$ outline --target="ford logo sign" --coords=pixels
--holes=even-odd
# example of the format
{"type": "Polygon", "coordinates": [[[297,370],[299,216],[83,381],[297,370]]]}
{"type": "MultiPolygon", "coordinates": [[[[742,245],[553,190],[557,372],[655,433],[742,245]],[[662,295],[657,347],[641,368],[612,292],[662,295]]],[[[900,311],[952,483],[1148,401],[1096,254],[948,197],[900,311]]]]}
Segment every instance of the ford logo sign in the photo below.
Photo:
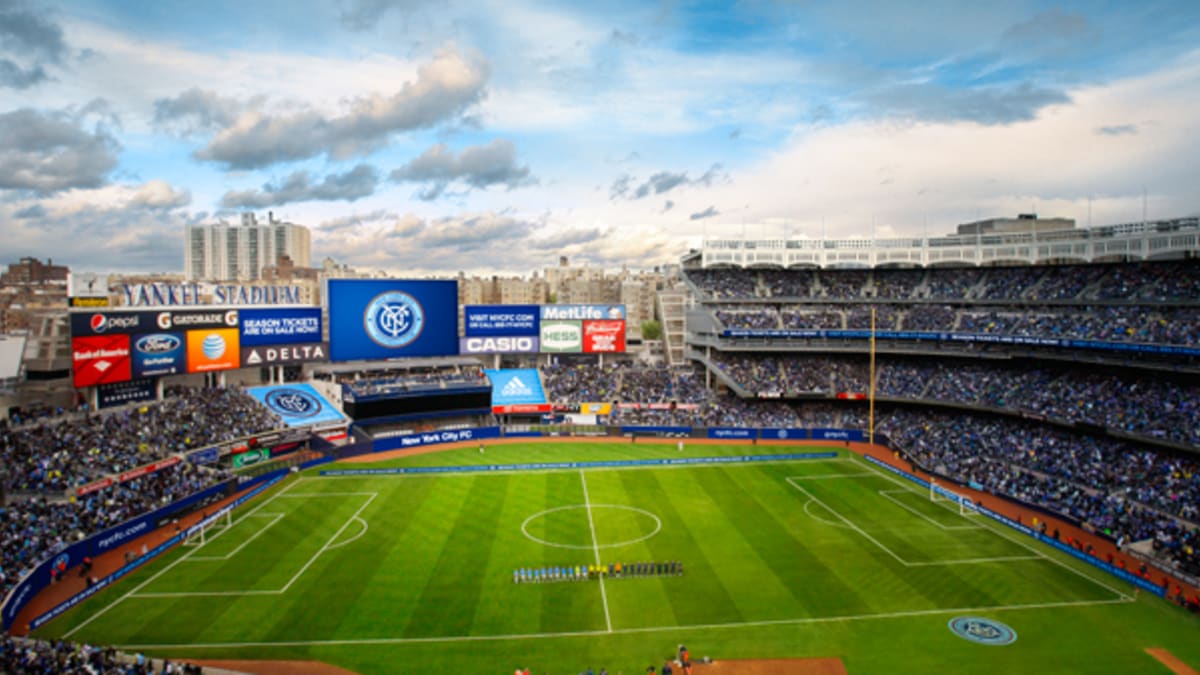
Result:
{"type": "Polygon", "coordinates": [[[161,354],[171,352],[179,349],[182,343],[178,336],[167,334],[153,334],[141,337],[135,343],[135,348],[138,352],[146,354],[161,354]]]}

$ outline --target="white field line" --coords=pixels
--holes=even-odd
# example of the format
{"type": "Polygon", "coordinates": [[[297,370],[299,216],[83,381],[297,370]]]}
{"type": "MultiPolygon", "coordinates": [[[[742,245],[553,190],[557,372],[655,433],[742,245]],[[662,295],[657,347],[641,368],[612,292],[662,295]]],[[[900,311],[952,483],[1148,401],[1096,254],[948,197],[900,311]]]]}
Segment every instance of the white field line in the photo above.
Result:
{"type": "MultiPolygon", "coordinates": [[[[201,548],[197,547],[185,553],[146,580],[98,611],[64,634],[63,638],[68,638],[73,634],[127,599],[134,596],[137,592],[148,585],[186,559],[201,548]]],[[[294,482],[286,486],[281,490],[268,498],[249,512],[237,520],[238,523],[254,515],[281,495],[305,480],[302,475],[294,482]]],[[[214,539],[230,529],[226,528],[214,535],[214,539]]]]}
{"type": "Polygon", "coordinates": [[[677,634],[681,631],[747,628],[781,625],[804,625],[858,621],[881,620],[966,613],[1037,610],[1131,603],[1131,598],[1108,600],[1074,601],[1013,605],[931,609],[865,614],[737,622],[628,628],[609,631],[594,630],[586,631],[491,635],[477,635],[406,638],[372,638],[304,641],[199,643],[157,644],[152,643],[116,645],[121,650],[178,649],[226,649],[244,647],[262,648],[355,645],[416,644],[549,639],[602,636],[612,634],[635,634],[664,632],[677,634]]]}
{"type": "MultiPolygon", "coordinates": [[[[945,531],[956,530],[981,529],[979,525],[975,524],[952,526],[947,526],[909,506],[899,500],[889,495],[893,493],[910,494],[908,491],[896,490],[881,490],[877,492],[886,499],[914,515],[919,517],[937,527],[945,531]]],[[[867,473],[863,475],[875,475],[867,473]]]]}
{"type": "Polygon", "coordinates": [[[831,521],[816,515],[809,508],[815,503],[812,499],[805,503],[804,510],[810,517],[829,526],[841,528],[845,529],[847,526],[840,522],[831,521]]]}
{"type": "Polygon", "coordinates": [[[330,550],[349,544],[361,537],[366,533],[369,527],[367,522],[358,516],[353,519],[356,520],[362,525],[362,528],[358,534],[351,538],[328,547],[330,550]]]}
{"type": "MultiPolygon", "coordinates": [[[[231,551],[221,556],[189,556],[188,561],[206,561],[227,560],[239,553],[242,549],[277,523],[286,515],[282,513],[276,513],[274,519],[252,535],[231,551]]],[[[225,528],[226,531],[231,528],[225,528]]]]}
{"type": "Polygon", "coordinates": [[[359,496],[377,496],[379,492],[364,492],[326,492],[304,493],[296,493],[284,495],[284,498],[302,498],[325,497],[330,497],[334,496],[338,497],[359,496]]]}
{"type": "Polygon", "coordinates": [[[867,472],[861,472],[857,473],[822,474],[809,476],[796,476],[788,477],[797,480],[812,480],[833,479],[859,477],[873,476],[874,474],[867,472]]]}
{"type": "Polygon", "coordinates": [[[333,548],[332,543],[337,539],[350,523],[357,521],[365,523],[359,516],[364,509],[374,500],[378,493],[364,493],[370,496],[359,508],[330,538],[293,576],[282,588],[269,590],[211,591],[144,593],[133,596],[139,598],[171,598],[221,596],[264,595],[280,595],[286,593],[299,577],[304,574],[322,553],[333,548]]]}
{"type": "Polygon", "coordinates": [[[908,562],[894,552],[840,513],[830,507],[814,495],[799,485],[788,478],[787,481],[792,487],[800,491],[847,525],[866,539],[891,556],[897,561],[903,565],[908,566],[908,562]]]}
{"type": "MultiPolygon", "coordinates": [[[[593,548],[597,567],[601,565],[598,542],[586,483],[586,479],[584,471],[580,470],[580,474],[587,514],[593,542],[593,548]]],[[[598,574],[607,630],[608,633],[612,633],[613,631],[604,582],[604,573],[598,574]]]]}
{"type": "MultiPolygon", "coordinates": [[[[1007,526],[999,523],[991,523],[992,519],[986,517],[981,521],[985,523],[984,527],[995,534],[1032,552],[1038,556],[1063,568],[1113,593],[1121,599],[1128,601],[1134,600],[1131,596],[1054,557],[1047,555],[1042,551],[1026,542],[1022,541],[1006,532],[1007,526]]],[[[868,462],[864,459],[859,459],[859,463],[866,466],[879,475],[911,491],[924,495],[924,490],[916,486],[891,475],[868,462]]]]}
{"type": "MultiPolygon", "coordinates": [[[[868,533],[848,518],[833,509],[805,489],[794,483],[789,477],[788,482],[795,488],[799,490],[864,537],[886,552],[899,562],[906,567],[919,567],[940,566],[1018,561],[1041,559],[1040,556],[1011,556],[942,560],[912,562],[903,558],[868,533]]],[[[808,512],[811,517],[812,512],[808,512]]]]}

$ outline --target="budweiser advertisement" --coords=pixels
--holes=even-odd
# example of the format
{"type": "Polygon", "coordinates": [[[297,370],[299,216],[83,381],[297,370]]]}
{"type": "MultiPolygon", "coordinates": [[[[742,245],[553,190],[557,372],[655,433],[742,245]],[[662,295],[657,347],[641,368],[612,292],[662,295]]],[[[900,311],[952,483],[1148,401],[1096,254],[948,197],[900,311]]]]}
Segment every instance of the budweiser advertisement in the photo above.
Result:
{"type": "Polygon", "coordinates": [[[582,322],[583,332],[583,353],[614,353],[625,352],[625,320],[586,320],[582,322]]]}

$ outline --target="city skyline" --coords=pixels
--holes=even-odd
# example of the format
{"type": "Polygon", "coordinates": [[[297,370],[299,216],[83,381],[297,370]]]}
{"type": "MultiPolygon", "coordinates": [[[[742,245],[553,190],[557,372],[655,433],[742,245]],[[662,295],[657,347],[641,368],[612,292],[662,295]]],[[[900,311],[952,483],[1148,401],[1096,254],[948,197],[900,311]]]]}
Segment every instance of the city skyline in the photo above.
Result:
{"type": "Polygon", "coordinates": [[[1096,8],[1084,3],[1019,2],[983,7],[865,2],[822,5],[771,3],[672,5],[505,2],[461,4],[351,0],[337,3],[223,2],[137,7],[97,0],[57,3],[0,0],[0,226],[10,258],[45,257],[85,271],[179,271],[183,268],[184,227],[268,212],[312,229],[312,255],[361,268],[412,274],[525,274],[568,255],[573,263],[645,269],[674,262],[703,236],[881,237],[949,233],[958,223],[1031,211],[1074,219],[1082,226],[1195,215],[1200,209],[1190,183],[1200,165],[1200,7],[1179,1],[1096,8]]]}

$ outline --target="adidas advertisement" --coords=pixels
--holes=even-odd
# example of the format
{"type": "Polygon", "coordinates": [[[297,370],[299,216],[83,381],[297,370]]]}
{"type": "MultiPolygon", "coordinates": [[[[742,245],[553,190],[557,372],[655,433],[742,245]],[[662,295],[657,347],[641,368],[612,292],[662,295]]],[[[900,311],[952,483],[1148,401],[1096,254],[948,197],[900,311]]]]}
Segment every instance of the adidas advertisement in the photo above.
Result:
{"type": "Polygon", "coordinates": [[[550,412],[550,406],[546,399],[538,371],[533,369],[484,370],[492,384],[492,403],[493,411],[500,414],[516,413],[550,412]]]}

